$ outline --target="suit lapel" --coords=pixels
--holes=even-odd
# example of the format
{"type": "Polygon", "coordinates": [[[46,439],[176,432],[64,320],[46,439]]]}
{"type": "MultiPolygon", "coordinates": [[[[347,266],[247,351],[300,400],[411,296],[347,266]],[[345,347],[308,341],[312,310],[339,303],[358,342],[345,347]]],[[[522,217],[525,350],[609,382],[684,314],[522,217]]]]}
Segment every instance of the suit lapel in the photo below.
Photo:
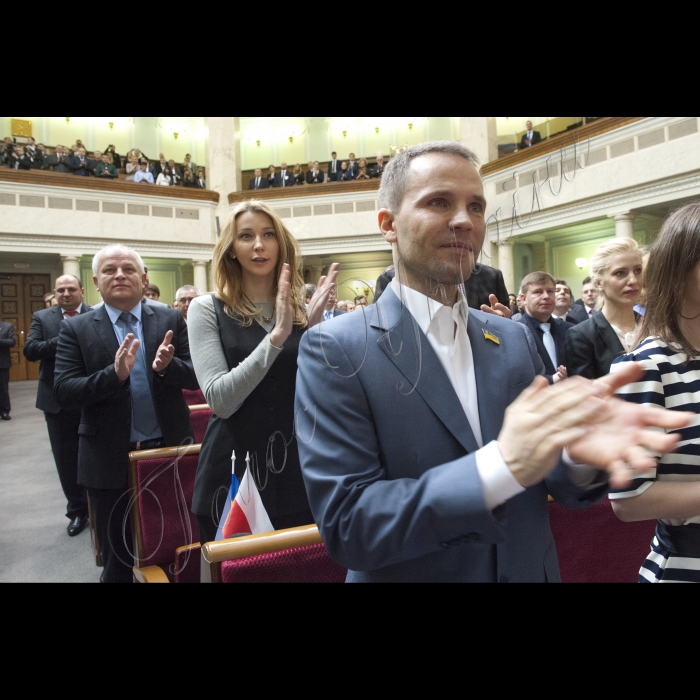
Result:
{"type": "Polygon", "coordinates": [[[389,287],[383,295],[375,308],[375,317],[372,322],[372,326],[385,332],[377,343],[406,379],[406,383],[398,389],[402,394],[408,395],[414,391],[419,394],[435,414],[469,454],[476,452],[479,448],[468,421],[461,403],[428,339],[419,327],[413,316],[389,287]]]}
{"type": "Polygon", "coordinates": [[[489,319],[485,314],[471,310],[467,331],[471,346],[475,370],[481,427],[485,446],[498,438],[507,406],[508,394],[507,372],[503,371],[507,368],[507,349],[501,335],[489,327],[489,319]],[[485,331],[499,339],[500,345],[486,338],[485,331]]]}
{"type": "Polygon", "coordinates": [[[593,318],[596,327],[605,344],[616,357],[626,353],[615,331],[605,317],[602,312],[598,312],[593,318]]]}
{"type": "Polygon", "coordinates": [[[524,318],[531,331],[536,343],[539,354],[545,367],[546,373],[551,376],[556,373],[557,369],[553,367],[551,359],[543,341],[543,332],[539,327],[539,323],[529,315],[525,314],[524,318]]]}
{"type": "Polygon", "coordinates": [[[93,326],[97,334],[101,339],[110,357],[114,358],[119,348],[119,343],[111,321],[104,305],[93,313],[93,326]]]}
{"type": "Polygon", "coordinates": [[[50,319],[49,338],[58,337],[60,331],[60,327],[63,320],[63,313],[61,308],[57,306],[51,309],[50,319]]]}

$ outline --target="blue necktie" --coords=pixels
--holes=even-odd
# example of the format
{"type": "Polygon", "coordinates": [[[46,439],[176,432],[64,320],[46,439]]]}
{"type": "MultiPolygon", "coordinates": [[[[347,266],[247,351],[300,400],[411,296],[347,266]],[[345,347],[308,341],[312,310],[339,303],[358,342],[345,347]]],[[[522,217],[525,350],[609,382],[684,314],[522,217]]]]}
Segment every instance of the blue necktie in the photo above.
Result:
{"type": "MultiPolygon", "coordinates": [[[[144,436],[149,437],[156,431],[158,424],[155,407],[148,378],[144,345],[142,341],[135,362],[130,375],[130,383],[132,410],[134,428],[144,436]]],[[[129,333],[133,334],[135,339],[139,339],[137,318],[132,313],[122,313],[119,320],[129,333]]]]}

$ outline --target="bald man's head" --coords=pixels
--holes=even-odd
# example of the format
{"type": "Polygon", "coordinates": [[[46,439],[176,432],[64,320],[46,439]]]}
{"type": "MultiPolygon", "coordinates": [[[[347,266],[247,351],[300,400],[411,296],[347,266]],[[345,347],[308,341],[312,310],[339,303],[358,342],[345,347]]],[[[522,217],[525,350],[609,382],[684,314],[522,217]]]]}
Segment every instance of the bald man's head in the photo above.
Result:
{"type": "Polygon", "coordinates": [[[58,278],[55,285],[55,297],[59,307],[64,311],[68,312],[72,312],[79,309],[84,300],[84,291],[82,283],[80,279],[72,275],[65,275],[58,278]]]}

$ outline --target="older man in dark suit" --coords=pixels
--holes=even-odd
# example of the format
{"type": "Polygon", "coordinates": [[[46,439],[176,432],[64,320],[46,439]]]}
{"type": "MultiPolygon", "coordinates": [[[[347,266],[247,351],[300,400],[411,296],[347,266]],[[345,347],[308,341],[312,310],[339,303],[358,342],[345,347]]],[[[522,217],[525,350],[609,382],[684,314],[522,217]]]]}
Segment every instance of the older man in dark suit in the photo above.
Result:
{"type": "Polygon", "coordinates": [[[522,138],[520,147],[523,149],[529,148],[541,142],[542,140],[540,132],[534,130],[532,121],[528,121],[526,124],[526,131],[522,138]]]}
{"type": "Polygon", "coordinates": [[[133,558],[124,542],[130,543],[131,535],[128,516],[128,452],[178,445],[193,441],[193,433],[182,389],[197,390],[198,385],[191,361],[186,322],[177,310],[143,304],[142,297],[146,275],[143,260],[134,250],[115,244],[99,251],[93,262],[94,281],[105,303],[101,308],[62,324],[56,357],[55,394],[60,406],[81,408],[78,482],[87,489],[105,566],[103,583],[127,583],[132,581],[133,558]]]}
{"type": "Polygon", "coordinates": [[[12,366],[12,362],[10,349],[15,347],[17,343],[13,326],[8,323],[0,321],[0,419],[6,421],[10,421],[11,404],[9,394],[9,372],[12,366]]]}
{"type": "Polygon", "coordinates": [[[255,169],[255,175],[250,181],[249,186],[249,190],[261,190],[269,188],[269,182],[267,178],[262,176],[262,169],[255,169]]]}
{"type": "Polygon", "coordinates": [[[44,413],[55,463],[63,491],[67,501],[68,535],[74,537],[80,534],[88,524],[88,513],[87,496],[84,488],[78,484],[78,455],[81,414],[80,409],[72,407],[62,408],[54,396],[54,379],[56,354],[61,323],[91,311],[91,307],[84,304],[84,289],[80,279],[66,274],[56,280],[55,295],[58,305],[35,313],[23,352],[29,362],[41,362],[36,407],[44,413]]]}

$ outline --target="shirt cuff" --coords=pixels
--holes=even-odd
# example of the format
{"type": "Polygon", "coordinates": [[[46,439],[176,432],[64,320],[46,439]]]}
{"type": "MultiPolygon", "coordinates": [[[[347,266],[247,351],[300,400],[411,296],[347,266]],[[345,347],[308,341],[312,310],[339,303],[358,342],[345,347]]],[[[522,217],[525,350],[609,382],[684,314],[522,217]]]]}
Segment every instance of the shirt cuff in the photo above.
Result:
{"type": "Polygon", "coordinates": [[[566,449],[565,449],[562,456],[562,460],[567,468],[571,482],[576,486],[582,489],[591,489],[596,488],[605,482],[601,478],[602,473],[598,470],[587,465],[578,464],[572,461],[566,449]]]}
{"type": "Polygon", "coordinates": [[[493,511],[515,497],[527,491],[515,478],[503,459],[497,442],[494,441],[476,453],[476,464],[482,486],[487,509],[493,511]]]}

